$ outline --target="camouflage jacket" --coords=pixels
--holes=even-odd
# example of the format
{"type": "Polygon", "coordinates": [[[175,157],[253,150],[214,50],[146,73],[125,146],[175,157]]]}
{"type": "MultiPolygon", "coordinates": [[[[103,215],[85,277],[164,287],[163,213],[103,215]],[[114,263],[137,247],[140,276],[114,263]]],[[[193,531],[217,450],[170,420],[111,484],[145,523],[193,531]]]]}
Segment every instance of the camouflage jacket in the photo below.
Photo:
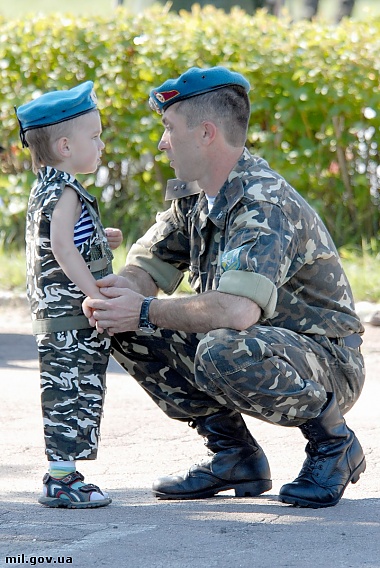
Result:
{"type": "Polygon", "coordinates": [[[176,180],[169,182],[167,197],[173,199],[170,210],[158,215],[156,223],[130,250],[127,263],[143,268],[150,274],[160,288],[170,294],[175,290],[185,272],[189,271],[189,281],[194,291],[200,293],[211,290],[249,297],[261,307],[265,324],[286,328],[301,333],[326,335],[330,337],[342,337],[364,331],[355,310],[352,293],[335,246],[330,235],[319,217],[298,192],[294,189],[260,157],[252,156],[246,149],[218,194],[209,215],[206,195],[196,186],[176,180]]]}
{"type": "Polygon", "coordinates": [[[53,211],[66,186],[72,187],[89,211],[94,227],[91,237],[77,248],[96,279],[100,278],[112,272],[112,252],[109,247],[103,226],[100,221],[96,199],[87,192],[72,175],[47,166],[39,171],[37,181],[30,194],[27,213],[26,232],[27,294],[31,310],[34,333],[78,329],[89,326],[82,310],[82,305],[85,295],[66,275],[56,260],[52,252],[50,238],[50,224],[53,211]],[[54,317],[54,325],[50,322],[54,317]]]}

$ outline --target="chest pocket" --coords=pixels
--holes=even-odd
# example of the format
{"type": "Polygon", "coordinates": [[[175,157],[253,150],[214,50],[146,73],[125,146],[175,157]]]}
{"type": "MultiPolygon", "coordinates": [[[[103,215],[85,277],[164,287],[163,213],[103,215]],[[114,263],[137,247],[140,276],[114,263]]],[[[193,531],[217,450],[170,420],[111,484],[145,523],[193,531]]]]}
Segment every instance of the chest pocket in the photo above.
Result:
{"type": "Polygon", "coordinates": [[[102,241],[91,244],[90,249],[90,262],[87,264],[89,269],[96,280],[98,280],[106,276],[112,272],[112,266],[113,254],[107,243],[102,241]]]}
{"type": "Polygon", "coordinates": [[[86,200],[86,205],[93,224],[93,232],[88,244],[87,242],[83,244],[84,249],[83,252],[86,259],[87,266],[96,280],[98,280],[112,273],[112,261],[114,257],[112,252],[108,244],[107,238],[97,210],[86,200]]]}

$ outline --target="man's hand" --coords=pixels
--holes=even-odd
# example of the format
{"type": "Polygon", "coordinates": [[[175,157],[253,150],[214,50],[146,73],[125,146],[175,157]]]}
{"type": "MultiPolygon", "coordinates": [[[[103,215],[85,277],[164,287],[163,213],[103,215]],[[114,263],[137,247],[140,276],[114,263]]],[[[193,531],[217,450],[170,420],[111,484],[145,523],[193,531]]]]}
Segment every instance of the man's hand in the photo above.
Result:
{"type": "Polygon", "coordinates": [[[128,331],[134,331],[138,329],[141,307],[144,296],[127,288],[106,287],[102,287],[101,292],[107,297],[103,300],[99,299],[86,298],[82,305],[85,316],[88,318],[91,325],[96,325],[97,330],[101,333],[106,329],[110,335],[121,332],[128,331]]]}
{"type": "MultiPolygon", "coordinates": [[[[103,289],[115,286],[119,287],[123,287],[124,281],[125,279],[115,274],[111,274],[95,282],[100,292],[106,297],[103,293],[103,289]]],[[[98,333],[103,333],[104,329],[102,329],[98,326],[93,314],[93,310],[89,303],[90,297],[87,297],[82,304],[82,308],[85,316],[88,318],[89,322],[93,327],[97,327],[98,333]]]]}
{"type": "Polygon", "coordinates": [[[125,288],[129,287],[126,279],[122,276],[115,274],[110,274],[95,282],[103,294],[105,289],[114,287],[117,288],[125,288]]]}
{"type": "Polygon", "coordinates": [[[148,273],[141,269],[133,266],[124,268],[121,275],[111,274],[96,282],[100,292],[105,296],[104,301],[100,300],[96,302],[95,298],[87,297],[82,304],[83,311],[85,315],[89,320],[90,325],[95,326],[101,334],[106,327],[111,336],[115,332],[136,330],[138,325],[142,301],[145,296],[156,295],[157,291],[157,287],[148,273]],[[105,324],[106,320],[111,325],[111,329],[105,324]],[[124,318],[124,310],[127,314],[125,322],[124,318]],[[129,307],[136,312],[128,310],[129,307]]]}

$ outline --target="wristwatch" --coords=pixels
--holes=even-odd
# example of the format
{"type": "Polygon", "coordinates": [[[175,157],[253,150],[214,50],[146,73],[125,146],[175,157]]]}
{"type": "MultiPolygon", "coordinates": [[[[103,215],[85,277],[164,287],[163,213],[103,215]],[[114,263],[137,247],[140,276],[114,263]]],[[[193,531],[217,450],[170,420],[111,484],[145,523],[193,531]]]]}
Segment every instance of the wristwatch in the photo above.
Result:
{"type": "Polygon", "coordinates": [[[140,314],[139,323],[139,330],[147,334],[153,334],[158,327],[149,321],[149,309],[150,305],[153,300],[158,299],[154,296],[151,296],[144,299],[142,303],[140,314]]]}

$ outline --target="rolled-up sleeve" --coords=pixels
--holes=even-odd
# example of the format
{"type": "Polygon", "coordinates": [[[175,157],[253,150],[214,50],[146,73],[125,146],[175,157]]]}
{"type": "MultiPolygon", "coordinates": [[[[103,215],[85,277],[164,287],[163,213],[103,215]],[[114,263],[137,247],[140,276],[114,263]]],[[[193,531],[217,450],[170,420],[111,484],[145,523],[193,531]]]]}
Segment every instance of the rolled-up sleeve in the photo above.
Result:
{"type": "Polygon", "coordinates": [[[136,266],[146,271],[153,279],[158,287],[167,294],[172,294],[178,287],[189,267],[190,247],[187,225],[187,211],[196,196],[180,200],[181,204],[185,211],[184,213],[177,202],[173,202],[168,210],[157,215],[156,223],[132,246],[127,256],[126,264],[136,266]]]}
{"type": "Polygon", "coordinates": [[[267,278],[261,274],[250,272],[243,272],[239,270],[232,270],[223,273],[219,282],[218,291],[229,294],[247,297],[255,302],[262,310],[265,319],[272,317],[276,307],[277,299],[277,290],[274,284],[267,278]]]}
{"type": "Polygon", "coordinates": [[[126,264],[136,266],[147,272],[155,282],[158,287],[167,294],[172,294],[176,289],[180,283],[183,277],[183,273],[174,266],[162,260],[156,256],[146,248],[136,242],[131,248],[127,256],[126,264]]]}

